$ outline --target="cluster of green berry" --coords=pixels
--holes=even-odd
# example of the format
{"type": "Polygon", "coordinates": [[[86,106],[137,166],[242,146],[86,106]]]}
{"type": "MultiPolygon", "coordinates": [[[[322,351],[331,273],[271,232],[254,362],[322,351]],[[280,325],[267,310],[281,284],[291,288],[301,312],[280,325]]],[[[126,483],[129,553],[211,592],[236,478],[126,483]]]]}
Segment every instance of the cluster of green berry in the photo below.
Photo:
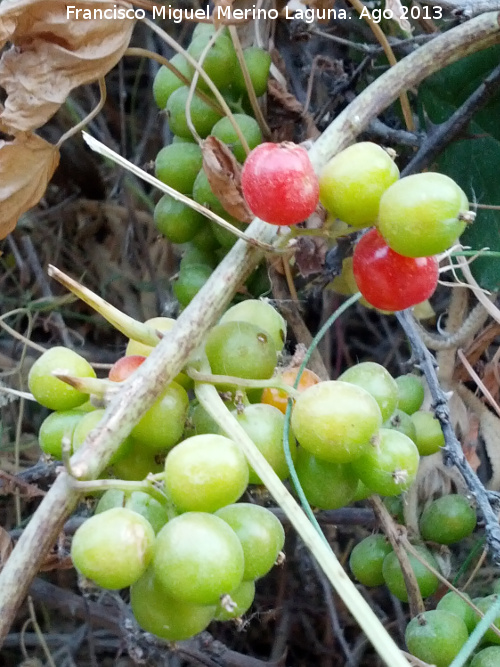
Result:
{"type": "Polygon", "coordinates": [[[335,156],[324,168],[319,179],[321,201],[330,215],[357,229],[375,226],[365,233],[356,246],[352,262],[346,269],[352,271],[357,288],[369,304],[384,311],[398,311],[415,305],[427,299],[435,290],[438,279],[438,263],[435,256],[447,250],[462,233],[468,220],[472,220],[466,195],[452,179],[440,173],[425,173],[399,178],[399,170],[390,155],[378,145],[368,142],[361,142],[350,147],[335,156]]]}
{"type": "MultiPolygon", "coordinates": [[[[142,480],[152,473],[160,476],[163,496],[128,490],[125,484],[104,492],[93,516],[81,525],[73,537],[71,555],[77,570],[104,588],[116,590],[131,586],[131,608],[141,627],[169,641],[187,638],[203,630],[213,620],[228,620],[242,615],[253,604],[255,581],[266,574],[278,558],[284,544],[283,526],[271,511],[255,504],[237,503],[249,484],[261,482],[250,468],[239,446],[212,426],[203,428],[208,416],[188,393],[194,383],[182,372],[167,387],[119,447],[109,464],[108,475],[124,481],[142,480]]],[[[102,417],[103,409],[94,407],[140,367],[153,348],[132,339],[128,342],[126,354],[112,366],[106,379],[97,379],[93,368],[77,352],[61,347],[51,348],[36,361],[29,374],[29,388],[39,403],[55,411],[44,420],[39,433],[40,448],[48,455],[59,458],[75,452],[102,417]]],[[[280,314],[265,302],[248,300],[229,309],[208,335],[203,347],[212,371],[247,378],[269,378],[273,374],[286,337],[286,325],[280,314]]],[[[238,420],[260,445],[262,452],[283,478],[289,474],[281,447],[285,416],[272,405],[257,404],[238,414],[238,420]]],[[[175,321],[169,318],[155,318],[147,323],[156,331],[169,332],[175,321]]]]}
{"type": "MultiPolygon", "coordinates": [[[[208,333],[201,349],[154,403],[115,452],[107,472],[118,481],[100,499],[94,515],[83,523],[73,538],[72,555],[76,568],[99,585],[113,590],[131,586],[131,607],[141,627],[168,640],[183,639],[203,630],[212,619],[224,620],[243,614],[253,602],[255,580],[268,573],[284,545],[284,532],[274,514],[261,506],[238,502],[250,484],[261,484],[260,478],[247,462],[237,442],[228,438],[192,394],[194,369],[223,392],[230,410],[282,481],[290,474],[283,446],[288,395],[294,395],[288,446],[301,485],[310,504],[321,509],[335,509],[375,493],[394,498],[409,488],[416,476],[420,456],[435,453],[445,443],[440,426],[431,413],[420,410],[424,397],[423,385],[415,374],[393,378],[381,365],[366,361],[349,369],[336,381],[323,381],[306,369],[296,388],[297,368],[277,368],[286,337],[286,323],[280,314],[266,301],[247,300],[231,307],[208,333]],[[162,486],[159,495],[127,488],[125,482],[142,480],[154,473],[162,486]]],[[[106,379],[97,379],[91,366],[75,352],[58,346],[44,353],[31,368],[28,386],[38,402],[55,411],[44,420],[38,437],[44,453],[58,458],[76,451],[102,417],[103,409],[94,407],[139,369],[153,348],[131,338],[124,356],[113,365],[106,379]]],[[[421,536],[426,541],[452,543],[475,528],[475,514],[461,496],[448,496],[430,505],[421,516],[421,536]],[[451,502],[463,504],[454,522],[442,508],[451,502]],[[445,540],[433,530],[446,524],[448,532],[445,540]]],[[[356,547],[351,560],[352,570],[362,583],[372,585],[384,582],[403,600],[406,593],[397,560],[381,536],[374,536],[356,547]]],[[[169,318],[153,318],[148,325],[166,335],[176,322],[169,318]]],[[[425,570],[422,594],[427,595],[435,591],[435,576],[425,570]]],[[[429,561],[437,567],[429,551],[421,546],[429,561]]]]}
{"type": "MultiPolygon", "coordinates": [[[[158,179],[241,229],[244,225],[229,214],[212,190],[206,173],[203,168],[203,156],[201,148],[195,141],[187,121],[186,106],[190,88],[168,68],[162,65],[154,81],[153,92],[156,103],[166,114],[173,137],[172,143],[160,150],[155,160],[155,174],[158,179]]],[[[185,307],[208,279],[215,265],[234,243],[236,239],[234,235],[189,206],[166,193],[156,205],[154,219],[156,228],[174,244],[190,244],[185,248],[178,278],[174,284],[174,292],[181,306],[185,307]]],[[[243,75],[230,37],[227,32],[222,32],[209,50],[203,62],[203,68],[222,94],[233,112],[233,118],[251,150],[262,142],[261,129],[253,116],[243,75]]],[[[223,117],[205,82],[200,78],[196,90],[202,97],[194,93],[190,107],[190,117],[195,130],[200,137],[214,136],[230,148],[238,162],[243,163],[246,157],[245,149],[229,118],[223,117]]],[[[268,52],[256,47],[248,47],[243,54],[253,88],[258,98],[266,92],[271,60],[268,52]]],[[[200,24],[194,30],[188,52],[197,62],[214,33],[214,25],[200,24]]],[[[171,62],[190,82],[195,71],[182,54],[173,55],[171,62]]],[[[268,289],[261,287],[261,275],[252,276],[248,290],[258,296],[268,289]]]]}

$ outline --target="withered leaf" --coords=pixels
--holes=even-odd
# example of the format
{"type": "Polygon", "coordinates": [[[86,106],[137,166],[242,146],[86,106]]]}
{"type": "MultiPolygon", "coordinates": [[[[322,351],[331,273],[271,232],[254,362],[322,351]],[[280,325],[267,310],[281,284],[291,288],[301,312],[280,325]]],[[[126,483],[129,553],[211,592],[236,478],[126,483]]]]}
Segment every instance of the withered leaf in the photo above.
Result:
{"type": "Polygon", "coordinates": [[[392,15],[393,20],[398,24],[401,29],[407,32],[411,32],[412,28],[408,20],[404,16],[404,10],[402,5],[401,0],[386,0],[386,9],[390,11],[392,15]]]}
{"type": "Polygon", "coordinates": [[[45,559],[41,565],[38,571],[45,572],[57,570],[68,570],[74,567],[72,560],[70,556],[66,556],[62,557],[58,554],[54,552],[47,554],[45,559]]]}
{"type": "Polygon", "coordinates": [[[295,254],[296,264],[301,276],[305,278],[311,275],[316,275],[322,273],[327,246],[325,239],[314,237],[299,237],[295,254]]]}
{"type": "Polygon", "coordinates": [[[13,548],[12,539],[7,531],[0,525],[0,571],[4,566],[13,548]]]}
{"type": "Polygon", "coordinates": [[[304,110],[304,108],[294,95],[290,93],[277,81],[270,79],[268,83],[268,91],[269,97],[273,100],[275,104],[279,105],[287,115],[291,116],[296,122],[297,117],[304,122],[306,137],[312,139],[318,138],[321,134],[315,124],[312,115],[304,110]]]}
{"type": "Polygon", "coordinates": [[[0,239],[4,238],[15,228],[17,221],[21,215],[35,205],[42,197],[59,161],[59,152],[58,148],[36,135],[29,133],[21,133],[12,142],[0,141],[0,239]]]}
{"type": "Polygon", "coordinates": [[[252,220],[253,216],[244,199],[241,187],[241,167],[227,146],[213,136],[209,136],[203,143],[203,167],[214,195],[219,199],[224,209],[232,216],[241,222],[248,223],[252,220]]]}
{"type": "MultiPolygon", "coordinates": [[[[303,236],[296,239],[297,243],[295,253],[295,260],[297,268],[301,276],[305,278],[311,275],[316,275],[322,273],[325,261],[325,256],[328,249],[328,244],[326,239],[318,236],[303,236]]],[[[319,206],[317,210],[310,216],[305,227],[311,229],[319,229],[323,227],[326,216],[326,212],[324,208],[319,206]]]]}
{"type": "MultiPolygon", "coordinates": [[[[67,2],[60,0],[11,0],[0,4],[0,47],[11,41],[12,46],[3,53],[0,62],[0,86],[4,88],[7,94],[5,106],[0,115],[3,130],[12,133],[32,130],[42,126],[59,108],[73,88],[99,79],[118,63],[129,43],[135,21],[127,18],[95,19],[67,18],[67,2]]],[[[75,10],[92,10],[111,6],[99,0],[74,1],[75,10]]],[[[125,3],[116,3],[126,7],[132,6],[125,3]]]]}

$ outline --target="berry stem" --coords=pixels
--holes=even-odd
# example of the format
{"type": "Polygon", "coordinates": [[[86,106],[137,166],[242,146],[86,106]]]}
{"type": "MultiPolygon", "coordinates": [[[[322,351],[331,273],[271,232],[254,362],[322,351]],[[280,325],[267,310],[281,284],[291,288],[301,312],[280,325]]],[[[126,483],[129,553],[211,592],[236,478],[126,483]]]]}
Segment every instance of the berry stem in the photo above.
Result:
{"type": "MultiPolygon", "coordinates": [[[[289,442],[290,422],[292,407],[292,402],[289,398],[285,416],[283,435],[283,447],[287,464],[290,474],[291,479],[303,509],[309,520],[319,534],[324,538],[322,531],[307,499],[300,483],[291,454],[289,442]]],[[[320,342],[326,333],[338,318],[352,305],[361,298],[361,294],[358,292],[343,303],[326,321],[313,339],[303,359],[298,371],[294,384],[294,389],[298,388],[302,375],[312,355],[320,342]]]]}
{"type": "Polygon", "coordinates": [[[320,535],[271,467],[233,415],[229,412],[213,385],[196,383],[195,392],[200,403],[211,416],[229,436],[239,443],[248,461],[286,515],[316,559],[328,579],[358,622],[386,664],[396,667],[408,667],[408,662],[367,603],[347,576],[328,544],[325,538],[320,535]]]}
{"type": "Polygon", "coordinates": [[[53,376],[85,394],[93,395],[103,399],[110,391],[118,388],[118,384],[104,379],[85,377],[82,378],[66,374],[63,370],[56,370],[52,372],[53,376]]]}
{"type": "Polygon", "coordinates": [[[494,622],[500,611],[500,594],[495,601],[484,615],[475,628],[450,665],[450,667],[463,667],[466,663],[472,653],[477,646],[488,629],[494,622]]]}
{"type": "Polygon", "coordinates": [[[246,142],[240,128],[236,122],[229,106],[217,87],[210,78],[197,61],[170,36],[162,29],[149,19],[146,18],[142,21],[165,42],[178,53],[182,54],[184,57],[195,70],[195,75],[198,74],[205,82],[216,99],[223,111],[229,119],[238,137],[244,146],[246,142]]]}
{"type": "Polygon", "coordinates": [[[170,187],[152,175],[146,172],[139,167],[135,165],[85,132],[83,132],[83,138],[91,149],[107,158],[126,169],[137,177],[159,189],[161,191],[171,196],[176,200],[185,204],[213,221],[250,245],[259,248],[264,252],[272,254],[278,254],[288,252],[288,250],[279,248],[252,237],[245,232],[238,229],[218,215],[187,196],[170,187]]]}
{"type": "Polygon", "coordinates": [[[257,121],[264,137],[268,140],[271,136],[271,133],[258,102],[248,69],[247,65],[245,61],[241,44],[236,28],[233,26],[229,26],[229,31],[237,57],[240,66],[242,71],[250,103],[254,112],[257,121]]]}
{"type": "MultiPolygon", "coordinates": [[[[425,607],[415,574],[411,566],[405,546],[407,546],[402,544],[401,535],[402,527],[397,527],[386,507],[378,495],[372,495],[369,500],[386,536],[391,544],[398,559],[400,565],[408,595],[410,610],[410,616],[412,618],[425,611],[425,607]]],[[[425,560],[419,558],[427,567],[425,560]]]]}
{"type": "Polygon", "coordinates": [[[87,481],[81,481],[72,477],[71,485],[80,493],[103,492],[112,489],[118,489],[126,493],[141,492],[147,493],[156,500],[169,511],[169,519],[173,518],[177,513],[170,515],[171,505],[167,496],[160,489],[147,479],[141,482],[137,481],[129,481],[117,479],[107,479],[87,481]]]}
{"type": "MultiPolygon", "coordinates": [[[[169,60],[158,54],[143,48],[135,47],[130,47],[126,50],[124,55],[129,56],[145,57],[154,60],[169,69],[184,85],[189,86],[191,81],[174,66],[169,60]]],[[[209,95],[198,89],[196,89],[195,94],[209,106],[218,113],[222,112],[221,106],[216,103],[209,95]]]]}
{"type": "Polygon", "coordinates": [[[288,394],[295,399],[298,397],[299,393],[295,388],[283,382],[276,377],[268,380],[257,380],[245,379],[232,376],[220,375],[200,372],[191,367],[185,371],[188,376],[197,382],[213,384],[230,384],[242,388],[258,389],[271,388],[275,388],[288,394]]]}
{"type": "Polygon", "coordinates": [[[200,147],[202,146],[202,140],[196,130],[192,121],[191,112],[191,104],[195,93],[199,78],[200,72],[203,67],[203,64],[210,50],[222,32],[222,28],[220,26],[210,38],[201,53],[197,61],[199,68],[195,69],[192,80],[189,85],[189,91],[186,99],[185,112],[187,125],[193,136],[200,147]]]}
{"type": "Polygon", "coordinates": [[[56,145],[59,148],[66,140],[75,135],[93,120],[101,111],[106,101],[107,93],[105,79],[101,77],[98,81],[100,93],[100,100],[96,106],[87,116],[61,136],[56,145]]]}

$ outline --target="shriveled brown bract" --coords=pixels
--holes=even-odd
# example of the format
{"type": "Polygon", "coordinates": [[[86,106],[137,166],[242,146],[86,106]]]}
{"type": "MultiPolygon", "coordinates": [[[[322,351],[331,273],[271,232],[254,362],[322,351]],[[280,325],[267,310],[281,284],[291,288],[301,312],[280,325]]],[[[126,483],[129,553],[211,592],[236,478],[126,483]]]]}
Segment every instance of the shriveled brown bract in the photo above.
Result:
{"type": "Polygon", "coordinates": [[[227,146],[213,136],[209,136],[203,143],[203,167],[213,193],[220,201],[225,210],[236,219],[242,222],[249,223],[253,217],[244,199],[241,188],[241,167],[227,146]]]}
{"type": "Polygon", "coordinates": [[[19,216],[35,205],[41,198],[59,162],[59,149],[38,136],[31,133],[23,133],[14,138],[12,142],[0,141],[0,238],[5,238],[15,227],[19,216]]]}
{"type": "MultiPolygon", "coordinates": [[[[0,114],[2,129],[8,132],[32,130],[42,126],[59,108],[73,88],[99,79],[117,64],[128,45],[135,21],[128,19],[67,20],[67,3],[62,0],[15,0],[0,4],[0,47],[11,41],[12,47],[4,52],[0,61],[0,84],[7,92],[5,107],[0,114]]],[[[109,8],[110,2],[91,2],[74,2],[75,7],[79,9],[109,8]]]]}

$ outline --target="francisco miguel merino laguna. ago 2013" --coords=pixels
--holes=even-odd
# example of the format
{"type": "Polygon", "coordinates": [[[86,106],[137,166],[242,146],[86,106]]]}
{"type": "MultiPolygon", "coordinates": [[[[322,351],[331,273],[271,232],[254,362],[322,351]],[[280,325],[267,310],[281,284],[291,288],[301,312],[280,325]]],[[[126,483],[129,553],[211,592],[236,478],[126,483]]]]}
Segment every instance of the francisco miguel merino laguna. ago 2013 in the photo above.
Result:
{"type": "MultiPolygon", "coordinates": [[[[175,23],[180,23],[185,20],[212,20],[215,16],[216,20],[227,20],[269,19],[276,20],[279,16],[279,12],[273,8],[268,9],[260,8],[256,5],[243,9],[233,8],[229,6],[217,6],[211,15],[209,8],[185,9],[165,5],[161,7],[154,6],[152,10],[153,19],[158,18],[165,20],[170,20],[175,23]]],[[[115,5],[105,8],[83,9],[67,5],[67,19],[93,20],[100,19],[142,19],[146,17],[145,9],[135,8],[127,8],[115,5]]],[[[330,8],[312,9],[305,6],[301,9],[292,9],[287,6],[282,17],[286,19],[298,19],[310,24],[319,19],[349,19],[345,9],[338,10],[330,8]]]]}

